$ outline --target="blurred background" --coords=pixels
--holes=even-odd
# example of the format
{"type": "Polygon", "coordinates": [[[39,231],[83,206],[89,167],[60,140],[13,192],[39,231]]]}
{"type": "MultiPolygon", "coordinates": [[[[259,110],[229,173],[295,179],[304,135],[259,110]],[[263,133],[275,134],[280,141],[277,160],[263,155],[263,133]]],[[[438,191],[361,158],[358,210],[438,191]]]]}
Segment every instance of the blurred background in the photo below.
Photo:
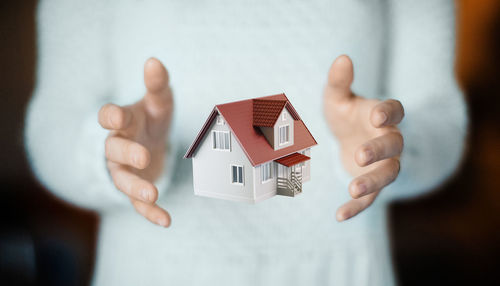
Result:
{"type": "MultiPolygon", "coordinates": [[[[390,209],[391,238],[394,263],[398,281],[402,285],[500,285],[500,148],[500,0],[457,0],[457,41],[456,74],[469,103],[470,131],[467,154],[459,172],[437,191],[417,200],[394,203],[390,209]]],[[[35,18],[36,0],[0,1],[0,128],[2,136],[0,143],[0,167],[1,203],[0,212],[0,285],[88,285],[92,275],[99,219],[95,213],[70,206],[54,197],[40,186],[32,176],[23,150],[22,133],[25,109],[33,90],[36,60],[36,35],[35,18]]]]}

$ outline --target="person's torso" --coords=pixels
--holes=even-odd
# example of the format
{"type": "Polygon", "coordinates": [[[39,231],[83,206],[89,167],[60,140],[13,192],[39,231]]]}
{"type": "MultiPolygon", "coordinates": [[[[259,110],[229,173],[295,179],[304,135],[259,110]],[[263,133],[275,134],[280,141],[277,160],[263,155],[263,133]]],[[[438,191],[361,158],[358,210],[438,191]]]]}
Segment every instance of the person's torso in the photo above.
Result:
{"type": "MultiPolygon", "coordinates": [[[[150,225],[143,219],[133,214],[110,214],[104,217],[101,237],[107,249],[100,250],[120,261],[120,249],[127,248],[121,259],[128,259],[131,250],[138,256],[142,253],[156,263],[159,259],[192,256],[192,262],[213,261],[213,272],[221,262],[220,257],[248,258],[247,262],[235,261],[225,265],[248,267],[248,262],[273,264],[269,257],[276,257],[275,263],[306,263],[311,258],[311,267],[317,267],[322,258],[327,269],[333,252],[337,253],[348,236],[365,250],[367,233],[380,227],[377,211],[366,212],[365,217],[372,215],[378,217],[340,226],[335,220],[335,210],[350,197],[345,186],[335,182],[334,161],[337,155],[333,136],[328,129],[323,117],[322,94],[328,70],[333,60],[344,52],[353,58],[355,69],[355,91],[367,96],[377,94],[381,87],[381,57],[384,47],[384,24],[380,3],[372,1],[263,1],[180,1],[164,1],[116,5],[111,11],[109,22],[110,35],[108,44],[110,67],[113,74],[115,96],[125,105],[143,95],[142,66],[147,57],[158,57],[169,70],[175,100],[174,127],[170,138],[180,144],[172,184],[158,204],[170,211],[173,221],[170,229],[163,229],[150,225]],[[294,198],[276,196],[255,205],[194,196],[193,192],[191,162],[181,158],[216,104],[274,94],[285,92],[318,143],[311,151],[311,181],[304,183],[302,194],[294,198]],[[116,232],[120,232],[126,241],[116,241],[116,232]]],[[[291,267],[274,266],[278,272],[291,267]]],[[[250,272],[266,268],[256,265],[250,272]]]]}

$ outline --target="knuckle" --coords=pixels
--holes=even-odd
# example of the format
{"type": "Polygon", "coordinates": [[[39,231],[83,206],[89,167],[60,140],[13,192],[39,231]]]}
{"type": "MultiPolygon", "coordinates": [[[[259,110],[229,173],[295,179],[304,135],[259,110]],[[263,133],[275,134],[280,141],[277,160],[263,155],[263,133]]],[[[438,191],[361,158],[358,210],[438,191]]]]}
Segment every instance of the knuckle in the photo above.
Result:
{"type": "Polygon", "coordinates": [[[131,198],[130,199],[129,198],[130,202],[132,205],[136,210],[137,211],[138,211],[137,208],[138,208],[138,204],[137,204],[136,200],[135,200],[131,198]]]}
{"type": "Polygon", "coordinates": [[[113,106],[113,107],[110,111],[109,121],[114,129],[121,129],[123,128],[125,123],[126,117],[125,111],[121,107],[117,106],[113,106]]]}
{"type": "Polygon", "coordinates": [[[150,200],[151,202],[155,202],[158,198],[158,192],[157,190],[153,185],[150,189],[150,200]]]}
{"type": "Polygon", "coordinates": [[[128,191],[127,187],[123,184],[121,180],[114,180],[114,183],[117,189],[121,192],[128,196],[129,191],[128,191]]]}
{"type": "Polygon", "coordinates": [[[365,174],[353,180],[349,186],[349,192],[352,198],[357,199],[361,197],[370,193],[373,185],[373,179],[367,174],[365,174]]]}
{"type": "Polygon", "coordinates": [[[388,102],[384,101],[382,102],[381,102],[377,104],[373,107],[373,111],[376,112],[384,112],[388,110],[390,105],[389,106],[388,102]]]}
{"type": "Polygon", "coordinates": [[[365,148],[362,150],[365,152],[371,152],[374,159],[376,159],[382,157],[384,154],[384,141],[382,140],[373,140],[367,143],[366,142],[365,148]]]}
{"type": "Polygon", "coordinates": [[[111,118],[111,121],[113,125],[114,128],[119,129],[123,127],[125,118],[125,115],[122,109],[118,107],[113,111],[111,118]]]}
{"type": "Polygon", "coordinates": [[[399,132],[392,132],[393,142],[396,144],[394,144],[397,149],[398,153],[401,153],[403,149],[404,145],[404,139],[401,133],[399,132]]]}
{"type": "Polygon", "coordinates": [[[399,174],[400,170],[400,161],[401,160],[393,158],[395,159],[391,159],[390,164],[392,172],[395,174],[393,181],[398,174],[399,174]]]}
{"type": "Polygon", "coordinates": [[[355,159],[358,164],[358,165],[362,166],[366,164],[372,160],[373,154],[369,147],[368,147],[366,143],[365,144],[359,147],[355,153],[355,159]]]}
{"type": "Polygon", "coordinates": [[[136,165],[137,160],[137,156],[135,151],[134,144],[130,142],[126,142],[124,145],[124,146],[122,150],[124,159],[125,158],[127,158],[129,164],[136,165]]]}
{"type": "Polygon", "coordinates": [[[140,214],[150,221],[154,223],[155,223],[154,218],[154,214],[155,216],[154,208],[150,205],[148,205],[144,203],[143,202],[142,213],[140,214]]]}
{"type": "Polygon", "coordinates": [[[139,154],[138,158],[139,158],[138,164],[143,168],[145,168],[149,165],[150,161],[150,152],[143,146],[139,145],[139,149],[138,154],[139,154]]]}
{"type": "Polygon", "coordinates": [[[348,188],[349,188],[349,192],[352,198],[356,199],[358,196],[357,190],[359,183],[356,179],[355,180],[351,182],[348,188]]]}
{"type": "Polygon", "coordinates": [[[402,134],[398,132],[397,135],[399,138],[398,137],[400,148],[400,152],[398,153],[401,153],[403,151],[404,147],[404,138],[402,134]]]}
{"type": "Polygon", "coordinates": [[[130,199],[131,202],[135,209],[137,213],[143,216],[145,216],[145,210],[141,203],[139,201],[132,199],[130,199]]]}
{"type": "Polygon", "coordinates": [[[157,200],[158,196],[158,192],[154,185],[146,181],[142,183],[137,185],[136,190],[137,198],[138,198],[146,202],[153,203],[157,200]]]}
{"type": "Polygon", "coordinates": [[[366,203],[362,208],[360,211],[360,212],[364,210],[372,205],[376,198],[376,194],[372,194],[372,196],[371,196],[367,199],[366,203]]]}
{"type": "Polygon", "coordinates": [[[123,180],[114,172],[112,173],[111,174],[112,180],[116,188],[120,191],[124,193],[128,192],[127,191],[123,184],[123,180]]]}
{"type": "Polygon", "coordinates": [[[149,151],[143,146],[137,143],[129,143],[128,150],[131,163],[136,167],[140,169],[146,168],[149,165],[150,159],[149,151]]]}
{"type": "Polygon", "coordinates": [[[130,200],[136,211],[139,214],[147,219],[151,216],[151,206],[148,205],[148,204],[135,199],[133,199],[131,198],[130,200]]]}

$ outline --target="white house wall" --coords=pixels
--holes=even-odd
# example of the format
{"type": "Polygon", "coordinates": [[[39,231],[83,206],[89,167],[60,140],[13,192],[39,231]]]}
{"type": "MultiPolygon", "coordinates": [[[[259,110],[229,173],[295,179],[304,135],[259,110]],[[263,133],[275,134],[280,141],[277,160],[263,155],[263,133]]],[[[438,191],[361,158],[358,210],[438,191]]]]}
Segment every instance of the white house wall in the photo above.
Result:
{"type": "Polygon", "coordinates": [[[212,147],[212,130],[226,131],[230,131],[227,122],[220,126],[215,119],[209,130],[198,147],[192,159],[193,169],[193,181],[195,194],[204,196],[239,201],[254,202],[254,188],[253,167],[237,141],[234,134],[230,133],[231,151],[214,150],[212,147]],[[243,185],[231,184],[231,164],[243,166],[244,180],[243,185]]]}
{"type": "Polygon", "coordinates": [[[256,202],[258,202],[266,199],[276,195],[277,193],[277,163],[273,161],[272,161],[273,178],[265,182],[262,182],[261,165],[255,167],[254,185],[255,191],[255,198],[256,202]]]}

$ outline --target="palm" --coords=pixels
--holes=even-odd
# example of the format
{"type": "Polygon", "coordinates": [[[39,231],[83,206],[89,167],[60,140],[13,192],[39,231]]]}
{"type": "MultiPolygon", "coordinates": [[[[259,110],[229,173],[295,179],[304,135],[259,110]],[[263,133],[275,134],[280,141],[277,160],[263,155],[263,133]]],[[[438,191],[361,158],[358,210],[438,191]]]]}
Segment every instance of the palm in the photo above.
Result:
{"type": "Polygon", "coordinates": [[[121,131],[115,133],[140,144],[146,148],[151,153],[149,165],[146,168],[142,169],[128,167],[130,171],[149,181],[153,181],[158,178],[162,171],[165,154],[166,135],[170,119],[171,112],[167,112],[159,118],[154,117],[147,109],[146,106],[145,98],[133,105],[129,106],[130,108],[131,114],[134,119],[130,126],[121,131]]]}
{"type": "Polygon", "coordinates": [[[343,165],[350,174],[354,176],[358,176],[364,172],[374,169],[380,162],[376,162],[366,167],[361,167],[353,160],[357,148],[367,141],[386,134],[395,130],[395,127],[389,126],[388,127],[376,128],[370,123],[370,114],[372,109],[382,101],[378,100],[371,100],[356,96],[351,102],[346,103],[347,107],[341,108],[335,106],[331,107],[331,112],[328,113],[328,121],[331,122],[330,126],[334,135],[338,138],[341,145],[342,153],[341,153],[343,165]],[[346,113],[343,109],[350,111],[346,113]]]}
{"type": "Polygon", "coordinates": [[[344,205],[337,211],[337,219],[343,220],[353,216],[362,211],[372,203],[382,188],[393,181],[396,177],[399,170],[399,162],[398,157],[402,150],[402,137],[396,125],[400,122],[403,116],[403,109],[400,103],[394,100],[388,100],[383,102],[379,100],[367,99],[353,94],[350,88],[353,78],[352,61],[346,56],[341,56],[334,63],[329,73],[328,85],[325,89],[325,95],[324,110],[326,119],[332,132],[337,138],[340,144],[342,162],[347,171],[356,178],[350,183],[349,190],[353,199],[344,205]]]}
{"type": "Polygon", "coordinates": [[[163,226],[168,226],[170,222],[169,214],[154,203],[158,197],[158,191],[152,182],[157,179],[163,170],[163,164],[166,153],[166,136],[171,119],[173,105],[172,100],[172,92],[168,85],[168,75],[166,69],[157,59],[152,58],[146,62],[144,72],[144,80],[147,91],[144,97],[133,105],[119,107],[113,104],[108,104],[102,107],[99,113],[99,123],[110,132],[105,144],[106,150],[107,165],[116,187],[127,195],[138,212],[151,221],[163,226]]]}

